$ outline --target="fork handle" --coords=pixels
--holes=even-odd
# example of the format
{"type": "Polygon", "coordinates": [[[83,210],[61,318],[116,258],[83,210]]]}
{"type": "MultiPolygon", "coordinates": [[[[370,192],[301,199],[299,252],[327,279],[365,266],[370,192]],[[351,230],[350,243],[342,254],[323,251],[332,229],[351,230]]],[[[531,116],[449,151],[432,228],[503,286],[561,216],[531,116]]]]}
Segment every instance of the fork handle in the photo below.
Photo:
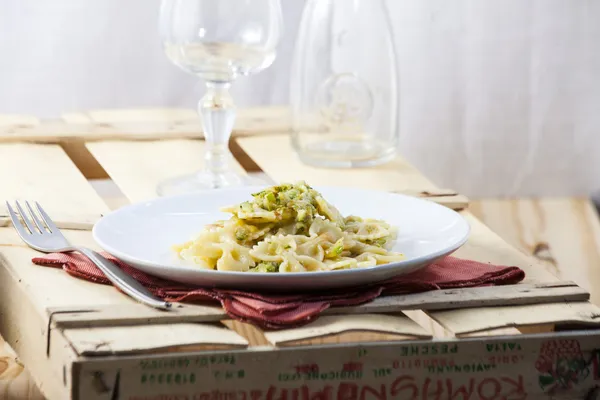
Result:
{"type": "Polygon", "coordinates": [[[94,263],[114,285],[130,296],[138,301],[154,308],[165,310],[171,309],[172,304],[157,297],[132,277],[126,273],[115,264],[96,252],[87,248],[81,247],[75,247],[72,249],[84,255],[94,263]]]}

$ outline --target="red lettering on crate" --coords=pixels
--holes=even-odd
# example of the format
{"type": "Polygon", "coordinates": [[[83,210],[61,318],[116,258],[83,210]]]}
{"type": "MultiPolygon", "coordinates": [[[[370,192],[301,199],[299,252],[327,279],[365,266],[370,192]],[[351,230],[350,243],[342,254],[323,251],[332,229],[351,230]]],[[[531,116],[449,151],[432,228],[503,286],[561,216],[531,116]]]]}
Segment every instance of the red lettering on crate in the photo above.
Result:
{"type": "Polygon", "coordinates": [[[387,400],[387,389],[385,385],[381,384],[378,390],[368,385],[363,386],[361,391],[359,400],[369,400],[373,399],[380,400],[387,400]]]}
{"type": "Polygon", "coordinates": [[[414,382],[414,377],[407,375],[402,375],[393,381],[390,389],[390,393],[392,397],[396,398],[404,398],[408,400],[412,400],[416,399],[419,393],[419,389],[414,382]]]}
{"type": "Polygon", "coordinates": [[[262,391],[260,390],[252,390],[249,392],[249,396],[251,400],[260,400],[262,397],[262,391]]]}
{"type": "Polygon", "coordinates": [[[276,387],[271,385],[268,390],[266,396],[266,400],[288,400],[288,390],[286,389],[280,390],[276,387]]]}
{"type": "Polygon", "coordinates": [[[430,358],[424,359],[412,358],[414,359],[394,360],[392,363],[392,368],[396,369],[400,369],[427,368],[435,368],[437,367],[442,368],[447,366],[451,367],[455,366],[455,362],[451,359],[447,358],[430,358]]]}
{"type": "Polygon", "coordinates": [[[474,382],[474,378],[470,378],[467,384],[468,388],[463,385],[458,386],[458,388],[454,389],[454,384],[451,379],[446,379],[446,385],[450,400],[461,399],[470,399],[473,392],[474,382]]]}
{"type": "Polygon", "coordinates": [[[302,395],[303,393],[302,400],[332,400],[332,393],[333,391],[330,385],[325,386],[322,390],[312,390],[308,388],[305,384],[302,388],[302,395]]]}
{"type": "Polygon", "coordinates": [[[363,364],[359,362],[350,362],[343,364],[342,371],[345,372],[359,372],[363,370],[363,364]]]}
{"type": "Polygon", "coordinates": [[[488,378],[483,380],[478,384],[477,391],[480,400],[488,400],[497,399],[500,394],[502,389],[500,383],[497,379],[488,378]]]}
{"type": "Polygon", "coordinates": [[[423,385],[422,394],[422,398],[429,400],[429,399],[434,400],[441,400],[444,393],[444,389],[442,381],[438,379],[435,384],[435,389],[430,389],[430,386],[432,382],[430,378],[426,378],[423,385]]]}
{"type": "Polygon", "coordinates": [[[190,400],[400,400],[526,400],[527,396],[522,375],[515,378],[502,376],[492,377],[463,377],[459,384],[450,378],[416,378],[411,375],[404,374],[397,377],[390,383],[370,384],[349,382],[329,383],[320,387],[312,388],[307,385],[289,388],[282,388],[272,385],[265,391],[259,390],[222,392],[218,391],[200,392],[195,394],[190,400]]]}
{"type": "Polygon", "coordinates": [[[358,400],[358,385],[354,383],[350,383],[342,382],[339,386],[337,391],[337,395],[336,400],[358,400]]]}
{"type": "Polygon", "coordinates": [[[301,374],[319,373],[319,367],[318,365],[313,363],[314,364],[303,364],[295,366],[295,369],[296,373],[301,374]]]}

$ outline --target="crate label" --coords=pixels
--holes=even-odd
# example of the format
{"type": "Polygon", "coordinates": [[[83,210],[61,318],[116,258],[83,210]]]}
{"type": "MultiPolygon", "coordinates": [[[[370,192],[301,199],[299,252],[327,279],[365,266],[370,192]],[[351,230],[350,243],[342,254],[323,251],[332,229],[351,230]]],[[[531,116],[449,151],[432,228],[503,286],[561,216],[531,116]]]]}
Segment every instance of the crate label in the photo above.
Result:
{"type": "Polygon", "coordinates": [[[597,349],[592,350],[589,354],[585,354],[578,339],[553,339],[545,341],[541,344],[535,364],[535,368],[538,373],[538,381],[541,388],[547,393],[551,394],[563,390],[567,390],[588,379],[595,380],[599,380],[599,363],[600,351],[597,349]]]}
{"type": "Polygon", "coordinates": [[[106,375],[115,377],[114,384],[104,382],[105,386],[118,393],[118,397],[110,397],[93,390],[99,385],[85,384],[90,376],[102,376],[101,370],[91,364],[83,364],[80,374],[80,399],[113,398],[132,400],[402,400],[520,400],[551,397],[564,394],[582,395],[600,383],[599,363],[600,333],[579,338],[560,335],[542,340],[533,338],[509,341],[488,338],[476,340],[378,344],[359,347],[344,346],[324,348],[312,347],[282,350],[223,352],[206,355],[174,355],[170,357],[150,357],[116,364],[110,369],[105,369],[106,375]]]}

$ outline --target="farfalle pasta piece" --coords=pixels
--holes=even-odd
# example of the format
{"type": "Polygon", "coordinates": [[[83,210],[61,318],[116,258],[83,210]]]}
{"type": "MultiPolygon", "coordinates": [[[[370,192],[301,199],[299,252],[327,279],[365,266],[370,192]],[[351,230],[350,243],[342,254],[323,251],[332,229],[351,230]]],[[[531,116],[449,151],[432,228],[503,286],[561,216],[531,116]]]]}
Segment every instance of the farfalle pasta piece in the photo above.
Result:
{"type": "Polygon", "coordinates": [[[239,219],[255,223],[275,222],[278,220],[277,215],[274,211],[270,211],[261,209],[257,207],[254,207],[250,210],[239,210],[236,215],[239,219]]]}
{"type": "Polygon", "coordinates": [[[283,257],[281,253],[277,253],[273,252],[269,249],[269,244],[264,240],[250,250],[249,253],[255,260],[269,262],[275,262],[280,263],[283,261],[283,257]]]}
{"type": "Polygon", "coordinates": [[[373,241],[387,237],[390,235],[389,231],[383,226],[379,224],[371,222],[372,223],[366,223],[357,230],[357,232],[352,235],[352,239],[353,238],[360,241],[373,241]]]}
{"type": "Polygon", "coordinates": [[[324,266],[324,263],[317,259],[306,255],[294,254],[294,256],[299,263],[303,266],[306,271],[316,271],[323,270],[324,266]]]}
{"type": "Polygon", "coordinates": [[[367,253],[363,253],[356,257],[357,263],[357,267],[360,268],[372,267],[377,265],[377,260],[374,256],[374,255],[367,253]]]}
{"type": "Polygon", "coordinates": [[[344,227],[345,223],[343,216],[340,213],[335,207],[324,200],[322,196],[319,195],[315,197],[316,208],[318,212],[326,218],[333,222],[339,227],[344,227]]]}
{"type": "Polygon", "coordinates": [[[388,251],[396,235],[396,230],[384,221],[353,216],[343,217],[339,210],[325,200],[322,195],[304,182],[293,184],[284,184],[268,188],[252,195],[252,200],[235,205],[223,207],[221,211],[233,214],[230,219],[207,225],[201,233],[190,241],[173,247],[179,257],[201,267],[223,271],[266,273],[284,273],[326,271],[371,267],[404,259],[402,254],[388,251]]]}
{"type": "Polygon", "coordinates": [[[249,249],[234,243],[229,242],[221,244],[222,251],[222,255],[218,260],[216,264],[216,269],[222,271],[231,271],[246,272],[255,265],[255,262],[249,253],[249,249]]]}
{"type": "Polygon", "coordinates": [[[320,218],[316,218],[311,225],[309,229],[309,236],[317,236],[321,237],[324,241],[328,241],[335,244],[339,239],[344,237],[344,232],[337,226],[333,223],[327,220],[320,218]]]}
{"type": "Polygon", "coordinates": [[[397,254],[389,253],[387,254],[373,254],[373,259],[374,257],[377,261],[377,265],[387,264],[390,263],[403,260],[404,258],[405,257],[401,254],[397,254]]]}
{"type": "Polygon", "coordinates": [[[302,240],[298,245],[296,251],[297,254],[311,257],[319,261],[323,261],[325,255],[325,251],[321,242],[321,238],[317,237],[313,237],[306,240],[302,240]]]}
{"type": "Polygon", "coordinates": [[[389,253],[386,249],[379,246],[358,242],[359,244],[355,247],[354,251],[357,253],[362,254],[364,253],[369,254],[375,254],[384,255],[389,253]]]}
{"type": "Polygon", "coordinates": [[[291,273],[306,272],[307,270],[294,254],[289,252],[283,255],[283,261],[280,265],[279,272],[287,273],[291,273]]]}
{"type": "Polygon", "coordinates": [[[348,258],[344,257],[346,258],[340,258],[333,260],[327,260],[324,262],[328,269],[331,270],[336,270],[356,268],[358,264],[357,260],[353,258],[348,258]]]}

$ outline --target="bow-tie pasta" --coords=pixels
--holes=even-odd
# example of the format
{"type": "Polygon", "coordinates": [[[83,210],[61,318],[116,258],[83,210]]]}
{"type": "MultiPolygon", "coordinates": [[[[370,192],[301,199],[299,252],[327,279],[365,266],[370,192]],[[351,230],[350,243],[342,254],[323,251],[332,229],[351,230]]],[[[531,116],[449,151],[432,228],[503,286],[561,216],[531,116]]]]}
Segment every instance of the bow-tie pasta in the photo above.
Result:
{"type": "Polygon", "coordinates": [[[371,267],[402,260],[402,254],[389,251],[396,234],[396,230],[384,221],[351,216],[345,217],[318,192],[304,182],[274,186],[252,195],[252,200],[220,209],[233,215],[229,220],[219,221],[204,228],[202,232],[191,240],[174,248],[180,258],[204,268],[226,271],[295,273],[371,267]]]}

